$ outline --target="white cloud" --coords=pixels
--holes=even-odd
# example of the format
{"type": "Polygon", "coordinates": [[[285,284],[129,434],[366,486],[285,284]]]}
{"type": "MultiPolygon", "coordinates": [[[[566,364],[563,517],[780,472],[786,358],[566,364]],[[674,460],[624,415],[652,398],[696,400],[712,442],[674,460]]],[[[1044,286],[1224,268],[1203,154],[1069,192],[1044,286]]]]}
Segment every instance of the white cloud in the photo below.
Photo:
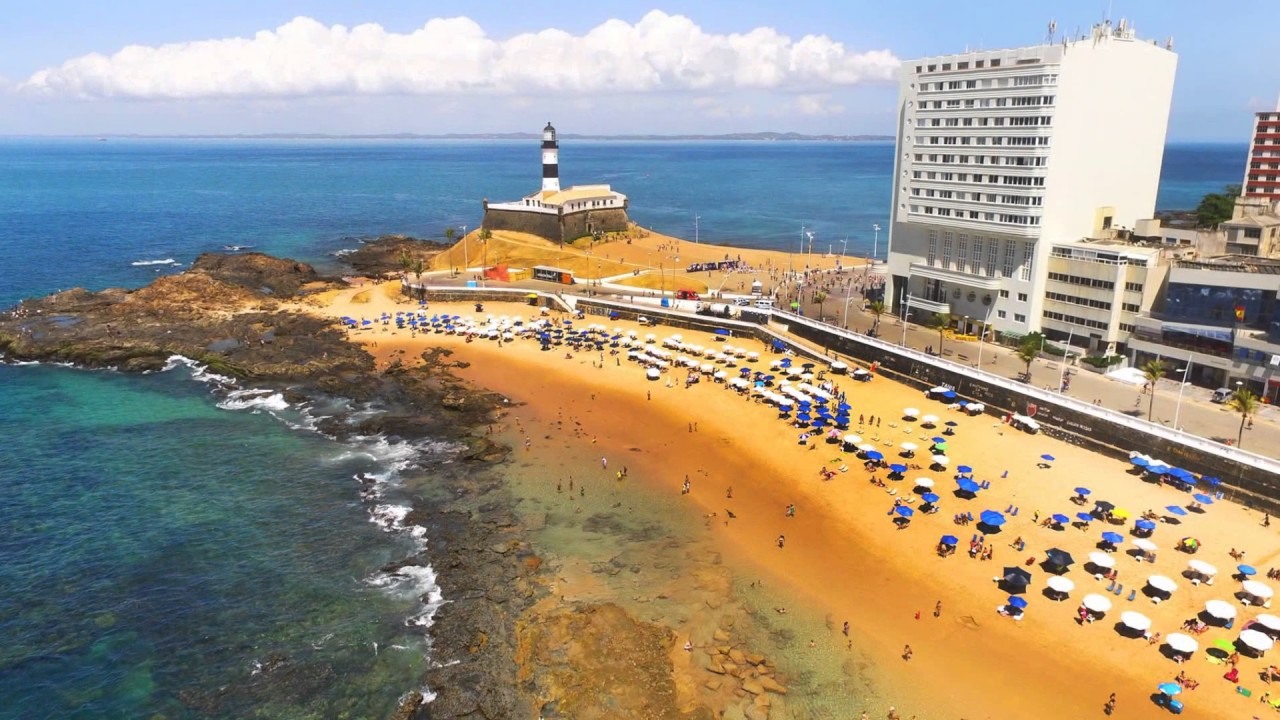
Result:
{"type": "Polygon", "coordinates": [[[807,35],[795,41],[765,26],[740,34],[709,34],[687,17],[654,10],[634,24],[610,19],[580,36],[549,28],[500,40],[488,37],[479,25],[466,17],[430,20],[421,28],[406,34],[392,33],[376,24],[326,26],[312,18],[298,17],[273,31],[260,31],[251,38],[228,38],[157,46],[129,46],[109,56],[91,53],[36,72],[20,85],[24,91],[82,98],[174,99],[332,95],[444,95],[470,93],[516,94],[693,91],[710,92],[749,89],[810,93],[893,79],[899,62],[888,50],[854,52],[825,35],[807,35]]]}
{"type": "Polygon", "coordinates": [[[803,115],[810,116],[818,116],[835,115],[843,113],[845,109],[842,105],[833,102],[829,95],[823,94],[804,94],[796,97],[794,103],[796,111],[803,115]]]}

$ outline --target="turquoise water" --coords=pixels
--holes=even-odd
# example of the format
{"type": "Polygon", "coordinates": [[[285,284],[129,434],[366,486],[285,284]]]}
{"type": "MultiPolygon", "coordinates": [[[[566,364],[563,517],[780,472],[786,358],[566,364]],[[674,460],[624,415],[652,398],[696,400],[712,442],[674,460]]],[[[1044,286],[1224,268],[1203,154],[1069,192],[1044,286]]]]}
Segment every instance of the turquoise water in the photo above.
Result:
{"type": "MultiPolygon", "coordinates": [[[[0,718],[382,717],[405,690],[419,686],[426,662],[422,628],[405,623],[424,611],[417,598],[430,578],[386,578],[377,569],[418,549],[415,541],[369,521],[376,503],[384,520],[406,501],[393,486],[375,503],[363,503],[351,476],[358,472],[387,472],[387,462],[246,410],[227,410],[184,370],[135,377],[51,367],[0,368],[0,690],[0,718]],[[281,671],[255,674],[255,666],[282,656],[289,660],[281,671]]],[[[446,226],[477,225],[481,198],[514,199],[538,185],[538,148],[533,142],[29,140],[0,139],[0,305],[70,287],[136,287],[227,245],[245,245],[323,265],[363,237],[394,231],[439,238],[446,226]]],[[[874,222],[886,227],[892,148],[889,144],[565,142],[561,175],[566,183],[608,182],[631,197],[633,218],[659,231],[693,237],[695,214],[701,239],[763,247],[793,248],[803,225],[815,231],[815,249],[869,253],[874,222]]],[[[1234,145],[1169,146],[1159,202],[1161,208],[1191,207],[1202,194],[1239,181],[1246,148],[1234,145]]]]}

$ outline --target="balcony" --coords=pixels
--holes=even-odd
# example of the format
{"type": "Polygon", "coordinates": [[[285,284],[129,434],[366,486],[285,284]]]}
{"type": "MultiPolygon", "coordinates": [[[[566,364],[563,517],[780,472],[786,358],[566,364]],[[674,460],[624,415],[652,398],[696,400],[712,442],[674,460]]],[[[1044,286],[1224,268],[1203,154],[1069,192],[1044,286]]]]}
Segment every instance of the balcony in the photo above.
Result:
{"type": "Polygon", "coordinates": [[[956,285],[993,291],[1000,289],[1002,284],[999,278],[969,274],[940,267],[931,266],[923,263],[911,263],[909,267],[909,276],[913,278],[920,277],[943,281],[950,285],[956,285]]]}
{"type": "Polygon", "coordinates": [[[905,304],[913,311],[925,311],[940,314],[950,314],[950,307],[949,303],[932,301],[920,297],[908,296],[905,304]]]}

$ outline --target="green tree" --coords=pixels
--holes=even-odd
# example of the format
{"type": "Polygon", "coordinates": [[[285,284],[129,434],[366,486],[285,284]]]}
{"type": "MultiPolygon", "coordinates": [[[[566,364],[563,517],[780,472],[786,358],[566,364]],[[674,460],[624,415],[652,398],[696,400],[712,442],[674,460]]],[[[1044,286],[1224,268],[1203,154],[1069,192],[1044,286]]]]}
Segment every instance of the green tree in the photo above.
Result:
{"type": "Polygon", "coordinates": [[[1214,227],[1227,220],[1231,219],[1233,213],[1235,200],[1241,193],[1241,187],[1237,185],[1230,185],[1225,187],[1223,192],[1206,194],[1200,202],[1195,211],[1199,227],[1214,227]]]}
{"type": "Polygon", "coordinates": [[[452,244],[457,236],[458,232],[454,227],[447,227],[444,231],[444,236],[449,243],[452,244]]]}
{"type": "Polygon", "coordinates": [[[1035,333],[1023,337],[1015,351],[1015,355],[1024,362],[1025,366],[1024,374],[1028,382],[1030,381],[1030,370],[1031,364],[1039,355],[1041,348],[1041,338],[1039,333],[1035,333]]]}
{"type": "Polygon", "coordinates": [[[938,331],[939,335],[938,351],[937,352],[938,356],[942,356],[943,352],[944,331],[951,325],[952,319],[950,313],[935,313],[931,318],[928,324],[929,327],[938,331]]]}
{"type": "Polygon", "coordinates": [[[402,278],[406,277],[412,265],[413,259],[407,248],[401,248],[399,256],[399,262],[402,272],[402,278]]]}
{"type": "Polygon", "coordinates": [[[818,320],[821,321],[823,317],[823,313],[824,303],[828,296],[826,292],[820,290],[814,293],[814,301],[819,304],[818,320]]]}
{"type": "Polygon", "coordinates": [[[1153,419],[1153,411],[1156,386],[1158,381],[1165,376],[1167,369],[1165,365],[1159,360],[1152,360],[1142,365],[1141,370],[1144,377],[1149,384],[1150,390],[1149,412],[1148,419],[1149,421],[1153,419]]]}
{"type": "Polygon", "coordinates": [[[480,240],[484,241],[488,241],[492,236],[490,229],[486,227],[481,227],[478,236],[480,240]]]}
{"type": "Polygon", "coordinates": [[[1241,445],[1246,424],[1250,417],[1259,409],[1259,398],[1246,388],[1238,388],[1227,402],[1227,406],[1241,415],[1241,421],[1238,433],[1237,448],[1241,445]]]}
{"type": "Polygon", "coordinates": [[[880,322],[880,319],[885,310],[885,304],[881,301],[873,301],[867,307],[868,311],[873,315],[873,326],[872,330],[873,334],[877,333],[880,322]]]}

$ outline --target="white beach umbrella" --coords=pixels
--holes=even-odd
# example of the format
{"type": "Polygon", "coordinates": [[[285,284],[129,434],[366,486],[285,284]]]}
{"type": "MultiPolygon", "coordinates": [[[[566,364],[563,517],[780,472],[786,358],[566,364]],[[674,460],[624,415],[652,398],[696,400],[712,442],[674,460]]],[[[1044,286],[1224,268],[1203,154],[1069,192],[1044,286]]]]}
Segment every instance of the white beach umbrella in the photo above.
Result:
{"type": "Polygon", "coordinates": [[[1189,569],[1198,574],[1210,577],[1216,576],[1217,568],[1211,564],[1201,560],[1193,559],[1188,562],[1189,569]]]}
{"type": "Polygon", "coordinates": [[[1205,602],[1205,610],[1210,616],[1225,620],[1229,620],[1236,617],[1237,613],[1236,608],[1226,601],[1216,599],[1212,599],[1205,602]]]}
{"type": "Polygon", "coordinates": [[[709,374],[714,373],[715,369],[714,365],[710,364],[702,364],[699,368],[701,372],[705,374],[709,374]]]}
{"type": "Polygon", "coordinates": [[[727,378],[727,373],[723,369],[714,373],[713,378],[719,380],[723,380],[727,378]]]}
{"type": "Polygon", "coordinates": [[[660,370],[656,368],[651,368],[646,371],[646,377],[650,380],[656,380],[660,378],[661,374],[660,370]]]}
{"type": "Polygon", "coordinates": [[[915,486],[919,487],[930,488],[934,487],[934,482],[932,479],[925,477],[915,479],[915,486]]]}
{"type": "Polygon", "coordinates": [[[1081,603],[1086,609],[1095,612],[1106,612],[1110,610],[1112,606],[1111,601],[1105,597],[1094,592],[1083,597],[1081,603]]]}
{"type": "Polygon", "coordinates": [[[1280,617],[1270,614],[1260,614],[1254,618],[1254,622],[1264,627],[1273,631],[1280,631],[1280,617]]]}
{"type": "Polygon", "coordinates": [[[945,466],[949,464],[950,460],[947,456],[943,455],[933,455],[931,459],[933,463],[940,465],[945,466]]]}
{"type": "Polygon", "coordinates": [[[909,452],[913,452],[919,448],[916,444],[908,442],[903,442],[900,446],[902,450],[909,452]]]}
{"type": "Polygon", "coordinates": [[[939,394],[947,392],[951,389],[943,386],[937,386],[927,391],[926,390],[926,394],[939,394]]]}
{"type": "Polygon", "coordinates": [[[1045,584],[1051,589],[1060,593],[1069,593],[1074,589],[1075,585],[1070,579],[1062,576],[1050,576],[1045,584]]]}
{"type": "Polygon", "coordinates": [[[1266,600],[1270,599],[1273,595],[1273,590],[1267,585],[1257,581],[1247,580],[1242,583],[1242,588],[1244,592],[1254,597],[1266,600]]]}
{"type": "Polygon", "coordinates": [[[1108,554],[1100,551],[1096,551],[1089,553],[1089,561],[1099,567],[1108,569],[1114,567],[1115,563],[1115,559],[1108,554]]]}
{"type": "Polygon", "coordinates": [[[837,361],[831,364],[832,371],[838,374],[845,372],[848,368],[848,366],[845,362],[837,361]]]}
{"type": "Polygon", "coordinates": [[[920,418],[921,422],[925,424],[936,424],[939,420],[938,416],[930,414],[924,416],[920,418]]]}
{"type": "Polygon", "coordinates": [[[683,342],[683,338],[681,334],[678,333],[670,335],[670,339],[678,343],[683,342]]]}
{"type": "Polygon", "coordinates": [[[919,414],[919,409],[908,407],[903,409],[903,413],[904,417],[912,418],[916,418],[919,414]]]}
{"type": "Polygon", "coordinates": [[[1134,540],[1132,544],[1139,549],[1148,552],[1152,552],[1157,549],[1157,545],[1153,542],[1144,538],[1141,538],[1134,540]]]}
{"type": "Polygon", "coordinates": [[[853,434],[843,435],[842,442],[845,444],[853,445],[857,445],[861,443],[863,439],[859,436],[853,434]]]}
{"type": "Polygon", "coordinates": [[[768,364],[771,369],[778,369],[781,365],[781,360],[775,359],[768,364]]]}
{"type": "Polygon", "coordinates": [[[872,443],[864,443],[857,446],[860,451],[867,452],[877,451],[877,446],[872,443]]]}
{"type": "Polygon", "coordinates": [[[1148,585],[1160,591],[1167,593],[1174,593],[1177,589],[1177,583],[1168,577],[1163,575],[1151,575],[1147,580],[1148,585]]]}
{"type": "Polygon", "coordinates": [[[1257,630],[1248,629],[1242,631],[1239,637],[1239,641],[1243,644],[1252,649],[1262,652],[1269,650],[1274,646],[1274,640],[1269,636],[1257,630]]]}
{"type": "Polygon", "coordinates": [[[1198,641],[1187,635],[1180,633],[1172,633],[1167,636],[1165,641],[1167,645],[1175,651],[1188,654],[1195,653],[1198,649],[1198,641]]]}
{"type": "Polygon", "coordinates": [[[656,335],[651,333],[645,335],[645,341],[650,344],[656,340],[656,335]]]}
{"type": "Polygon", "coordinates": [[[746,353],[746,357],[748,361],[753,362],[758,361],[759,357],[759,353],[752,351],[746,353]]]}
{"type": "Polygon", "coordinates": [[[1133,611],[1126,611],[1121,614],[1120,619],[1121,623],[1128,627],[1141,632],[1149,630],[1152,624],[1151,619],[1141,613],[1133,611]]]}

